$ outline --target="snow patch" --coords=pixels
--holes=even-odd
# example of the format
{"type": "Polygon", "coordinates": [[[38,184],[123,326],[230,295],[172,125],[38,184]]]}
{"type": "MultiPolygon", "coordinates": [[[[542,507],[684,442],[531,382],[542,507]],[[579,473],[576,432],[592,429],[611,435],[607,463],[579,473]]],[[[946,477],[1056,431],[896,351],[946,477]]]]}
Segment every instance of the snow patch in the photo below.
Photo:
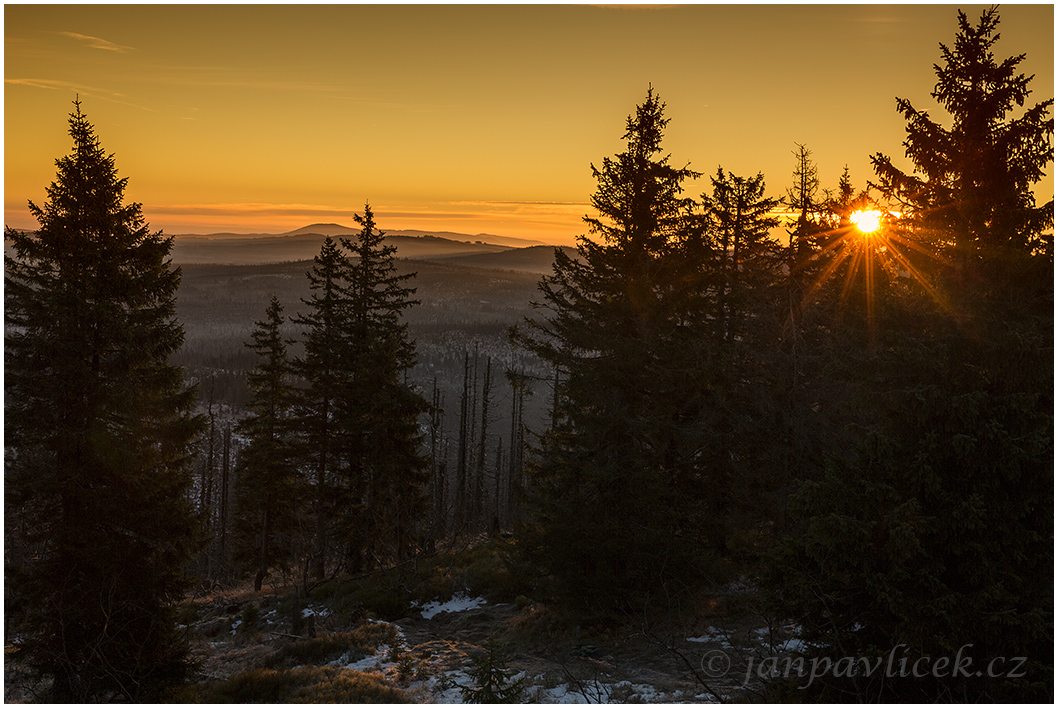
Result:
{"type": "Polygon", "coordinates": [[[579,692],[570,689],[568,685],[564,683],[551,688],[543,689],[539,690],[536,701],[539,703],[570,704],[585,704],[589,703],[587,698],[579,692]]]}
{"type": "Polygon", "coordinates": [[[700,643],[716,643],[725,648],[731,648],[733,647],[728,639],[728,635],[719,630],[711,626],[706,629],[706,634],[696,637],[689,637],[685,640],[689,642],[700,643]]]}
{"type": "Polygon", "coordinates": [[[778,652],[794,652],[803,654],[808,646],[806,642],[798,638],[792,638],[776,645],[775,650],[778,652]]]}
{"type": "Polygon", "coordinates": [[[487,604],[487,601],[483,597],[470,598],[462,594],[457,594],[451,599],[443,603],[438,601],[434,601],[426,604],[421,610],[421,616],[425,619],[431,619],[438,614],[443,612],[454,613],[478,608],[487,604]]]}
{"type": "Polygon", "coordinates": [[[455,670],[445,673],[446,681],[449,685],[447,689],[441,690],[436,686],[441,683],[439,678],[435,677],[429,680],[428,685],[434,692],[432,702],[439,704],[464,704],[461,686],[473,686],[473,680],[464,670],[455,670]]]}
{"type": "Polygon", "coordinates": [[[363,672],[372,671],[376,671],[383,672],[390,667],[396,664],[388,661],[388,657],[390,650],[389,645],[381,645],[377,648],[375,653],[355,662],[345,665],[349,669],[363,672]]]}

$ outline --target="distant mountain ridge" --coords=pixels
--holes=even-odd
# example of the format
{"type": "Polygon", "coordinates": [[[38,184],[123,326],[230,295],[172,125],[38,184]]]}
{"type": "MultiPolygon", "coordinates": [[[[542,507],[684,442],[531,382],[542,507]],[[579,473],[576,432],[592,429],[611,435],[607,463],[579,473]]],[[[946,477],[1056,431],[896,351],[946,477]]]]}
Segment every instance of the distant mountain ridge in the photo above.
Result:
{"type": "MultiPolygon", "coordinates": [[[[433,237],[455,241],[518,247],[546,245],[545,243],[537,240],[483,233],[472,235],[454,232],[430,230],[393,230],[381,229],[385,234],[391,236],[426,237],[433,237]]],[[[359,233],[360,229],[335,223],[319,223],[309,225],[284,233],[270,236],[299,236],[313,234],[332,237],[353,235],[359,233]]],[[[221,237],[227,238],[234,235],[225,234],[205,235],[204,238],[221,237]]],[[[270,235],[252,235],[256,236],[268,236],[270,235]]]]}
{"type": "Polygon", "coordinates": [[[306,234],[317,234],[325,236],[348,236],[356,233],[360,230],[351,227],[347,227],[336,223],[317,223],[296,229],[279,235],[280,236],[290,236],[306,234]]]}
{"type": "MultiPolygon", "coordinates": [[[[331,223],[310,225],[282,234],[182,234],[174,236],[172,255],[174,264],[232,264],[253,265],[310,260],[316,256],[325,238],[348,237],[359,233],[359,229],[331,223]]],[[[482,268],[543,273],[550,272],[554,254],[553,248],[530,240],[486,234],[470,235],[448,232],[429,232],[418,230],[397,230],[386,232],[386,243],[397,247],[397,258],[439,261],[482,268]]]]}
{"type": "Polygon", "coordinates": [[[554,249],[560,249],[573,259],[577,259],[577,251],[574,247],[540,245],[513,249],[495,253],[487,253],[450,256],[440,256],[429,259],[436,262],[451,263],[488,269],[522,271],[543,274],[551,273],[554,260],[554,249]]]}

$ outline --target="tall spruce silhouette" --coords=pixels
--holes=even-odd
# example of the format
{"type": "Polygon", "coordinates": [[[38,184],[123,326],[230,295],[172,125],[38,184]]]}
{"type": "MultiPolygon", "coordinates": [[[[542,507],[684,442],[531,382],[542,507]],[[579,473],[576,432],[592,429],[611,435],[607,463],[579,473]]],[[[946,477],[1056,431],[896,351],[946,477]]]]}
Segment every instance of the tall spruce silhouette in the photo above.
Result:
{"type": "Polygon", "coordinates": [[[952,48],[941,43],[943,65],[934,65],[937,82],[931,95],[951,118],[947,128],[905,99],[897,98],[897,108],[907,121],[904,147],[915,168],[909,175],[895,166],[889,157],[879,152],[872,157],[882,195],[896,202],[906,225],[915,231],[914,240],[927,243],[937,255],[954,265],[956,277],[977,290],[998,290],[1018,299],[1025,297],[1024,280],[1028,274],[1050,280],[1049,259],[1033,258],[1053,251],[1053,199],[1037,207],[1032,186],[1042,178],[1053,157],[1053,98],[1031,105],[1015,118],[1009,114],[1026,105],[1033,77],[1017,72],[1025,54],[998,61],[991,50],[999,38],[999,8],[985,9],[975,26],[961,10],[958,15],[959,30],[952,48]]]}
{"type": "Polygon", "coordinates": [[[547,315],[512,331],[512,338],[562,372],[553,427],[544,435],[531,469],[535,522],[527,532],[527,542],[539,562],[563,585],[566,597],[601,610],[645,599],[673,582],[694,577],[696,566],[691,560],[702,525],[705,471],[693,454],[701,442],[697,421],[705,405],[700,340],[692,307],[698,267],[687,255],[701,220],[693,215],[694,201],[681,195],[683,182],[699,175],[689,169],[673,167],[662,151],[665,106],[651,89],[626,124],[625,151],[591,169],[599,184],[591,200],[599,216],[584,217],[594,238],[579,236],[577,260],[556,249],[554,271],[539,283],[547,315]]]}
{"type": "Polygon", "coordinates": [[[349,264],[339,245],[328,236],[307,275],[311,295],[302,301],[310,310],[291,319],[303,328],[303,355],[294,360],[294,370],[307,384],[297,392],[296,424],[299,432],[297,446],[312,481],[312,514],[315,526],[311,568],[316,578],[322,578],[334,556],[334,528],[339,512],[346,503],[339,495],[340,454],[343,444],[336,414],[341,387],[349,376],[344,350],[349,309],[349,299],[347,283],[349,264]]]}
{"type": "Polygon", "coordinates": [[[256,571],[254,587],[258,592],[269,569],[285,564],[292,557],[292,540],[305,494],[294,448],[293,418],[295,397],[292,381],[292,368],[287,356],[287,342],[282,338],[283,308],[274,295],[262,321],[258,321],[247,345],[259,358],[258,365],[246,376],[251,398],[247,405],[248,413],[239,421],[238,431],[249,440],[241,452],[237,469],[236,504],[237,558],[256,571]]]}
{"type": "Polygon", "coordinates": [[[138,204],[123,202],[127,178],[118,178],[113,156],[105,153],[78,100],[68,122],[73,152],[57,160],[57,175],[42,206],[29,205],[40,227],[34,232],[4,231],[14,254],[5,257],[5,482],[9,546],[6,591],[8,628],[18,627],[17,653],[38,671],[54,678],[49,697],[54,701],[150,700],[168,683],[180,680],[186,671],[185,651],[176,634],[171,605],[185,588],[184,568],[193,546],[194,518],[188,495],[192,480],[190,450],[202,422],[190,414],[195,392],[184,385],[182,371],[167,360],[180,347],[184,333],[175,318],[175,296],[181,274],[170,266],[171,239],[149,231],[138,204]]]}
{"type": "Polygon", "coordinates": [[[429,481],[429,464],[421,452],[422,438],[418,418],[430,408],[423,396],[406,382],[406,374],[415,362],[415,349],[402,314],[418,303],[408,283],[416,274],[398,274],[395,261],[396,246],[385,243],[385,233],[378,230],[369,204],[365,205],[364,215],[353,215],[361,230],[355,238],[341,238],[351,256],[347,282],[350,301],[347,347],[351,376],[343,384],[341,400],[336,413],[346,428],[348,482],[361,518],[357,529],[346,529],[347,541],[355,558],[366,557],[369,547],[374,555],[400,562],[418,546],[421,535],[428,530],[425,517],[428,507],[425,495],[429,481]]]}

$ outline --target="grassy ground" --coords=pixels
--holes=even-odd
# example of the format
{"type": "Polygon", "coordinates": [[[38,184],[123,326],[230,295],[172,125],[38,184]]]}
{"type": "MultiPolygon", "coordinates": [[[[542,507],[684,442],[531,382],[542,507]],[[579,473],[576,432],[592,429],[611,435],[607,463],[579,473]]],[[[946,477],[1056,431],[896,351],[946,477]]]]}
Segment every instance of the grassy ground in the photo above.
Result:
{"type": "MultiPolygon", "coordinates": [[[[175,690],[169,699],[180,703],[335,702],[350,703],[459,701],[478,686],[473,663],[491,647],[504,657],[506,675],[519,681],[522,701],[709,701],[712,693],[739,696],[738,663],[761,648],[762,629],[770,624],[754,613],[753,593],[744,589],[711,589],[673,609],[588,622],[553,602],[546,581],[518,562],[512,542],[500,537],[375,574],[330,580],[304,595],[295,587],[269,587],[257,594],[247,586],[217,591],[184,600],[179,614],[197,670],[192,682],[175,690]],[[723,650],[735,660],[731,676],[716,680],[701,677],[702,658],[708,650],[723,650]],[[455,610],[426,617],[419,611],[429,604],[454,598],[471,599],[455,610]]],[[[31,691],[16,692],[18,668],[5,665],[5,700],[34,701],[31,691]]]]}

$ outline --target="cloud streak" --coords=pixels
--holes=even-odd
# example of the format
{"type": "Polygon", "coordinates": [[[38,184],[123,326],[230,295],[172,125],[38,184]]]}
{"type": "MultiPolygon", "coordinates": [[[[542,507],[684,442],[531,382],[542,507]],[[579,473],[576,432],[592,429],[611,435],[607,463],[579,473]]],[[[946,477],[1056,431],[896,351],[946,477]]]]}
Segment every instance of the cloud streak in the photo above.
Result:
{"type": "Polygon", "coordinates": [[[182,215],[220,215],[236,217],[251,216],[295,215],[314,216],[349,216],[356,210],[347,208],[324,205],[257,203],[215,203],[211,204],[155,204],[144,207],[158,214],[182,215]]]}
{"type": "Polygon", "coordinates": [[[83,97],[97,98],[103,100],[150,112],[158,112],[154,109],[124,100],[125,94],[106,90],[66,81],[44,79],[22,78],[5,78],[4,83],[9,85],[22,86],[50,90],[72,91],[83,97]]]}
{"type": "Polygon", "coordinates": [[[83,42],[89,47],[97,49],[119,53],[128,53],[136,50],[135,48],[116,44],[107,40],[100,38],[73,32],[61,31],[58,34],[83,42]]]}

